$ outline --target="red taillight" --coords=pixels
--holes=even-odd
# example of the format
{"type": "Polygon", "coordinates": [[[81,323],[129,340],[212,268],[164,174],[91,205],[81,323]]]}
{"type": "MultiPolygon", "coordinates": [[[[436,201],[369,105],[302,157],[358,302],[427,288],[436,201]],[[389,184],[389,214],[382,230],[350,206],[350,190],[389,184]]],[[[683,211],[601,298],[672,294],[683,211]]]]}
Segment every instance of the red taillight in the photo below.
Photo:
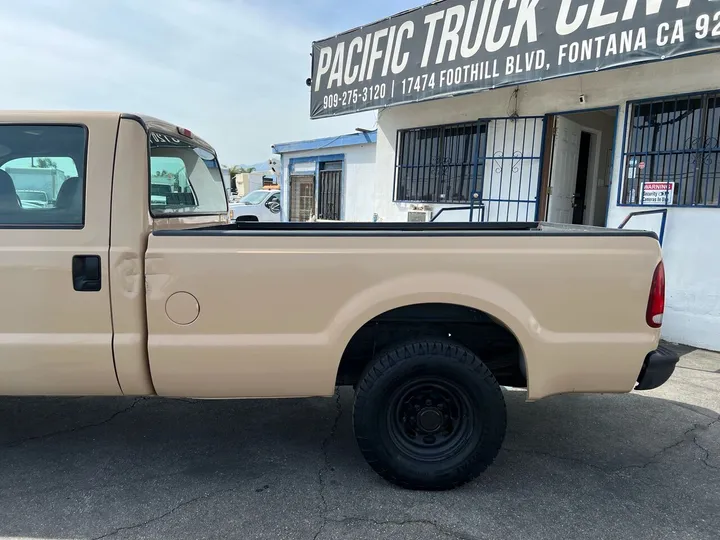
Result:
{"type": "Polygon", "coordinates": [[[652,328],[659,328],[662,326],[665,303],[665,274],[663,261],[661,261],[656,268],[654,273],[647,307],[646,320],[647,324],[652,328]]]}
{"type": "Polygon", "coordinates": [[[177,130],[180,134],[186,137],[191,138],[192,138],[192,132],[189,130],[185,128],[178,127],[177,130]]]}

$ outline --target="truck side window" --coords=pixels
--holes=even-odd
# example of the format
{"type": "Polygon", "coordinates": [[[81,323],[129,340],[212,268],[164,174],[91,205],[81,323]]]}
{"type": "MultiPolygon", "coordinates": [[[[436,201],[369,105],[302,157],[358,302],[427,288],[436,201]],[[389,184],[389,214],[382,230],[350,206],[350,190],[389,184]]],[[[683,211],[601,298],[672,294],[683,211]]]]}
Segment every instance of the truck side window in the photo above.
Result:
{"type": "Polygon", "coordinates": [[[150,206],[153,217],[173,215],[207,215],[227,212],[227,202],[224,184],[215,156],[208,151],[182,139],[165,134],[150,132],[150,206]]]}
{"type": "Polygon", "coordinates": [[[55,226],[61,228],[81,227],[84,222],[84,206],[86,146],[87,133],[85,126],[10,124],[0,125],[0,226],[14,226],[24,228],[55,226]]]}

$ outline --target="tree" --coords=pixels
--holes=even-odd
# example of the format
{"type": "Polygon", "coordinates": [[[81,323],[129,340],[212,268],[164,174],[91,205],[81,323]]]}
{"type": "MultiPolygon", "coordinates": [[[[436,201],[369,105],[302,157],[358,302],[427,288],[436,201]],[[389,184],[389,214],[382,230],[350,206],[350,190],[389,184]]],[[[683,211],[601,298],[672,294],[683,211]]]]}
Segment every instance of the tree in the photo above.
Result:
{"type": "Polygon", "coordinates": [[[228,168],[228,172],[231,180],[230,190],[233,195],[237,194],[236,177],[241,174],[248,173],[252,173],[256,169],[253,167],[243,167],[235,165],[228,168]]]}
{"type": "Polygon", "coordinates": [[[53,159],[47,158],[33,158],[33,167],[40,168],[57,168],[57,163],[52,160],[53,159]]]}
{"type": "Polygon", "coordinates": [[[242,173],[244,172],[240,166],[234,165],[228,169],[231,179],[234,180],[237,175],[242,173]]]}
{"type": "Polygon", "coordinates": [[[229,173],[232,179],[233,179],[239,174],[247,173],[251,173],[257,170],[253,167],[242,167],[235,165],[229,168],[229,173]]]}

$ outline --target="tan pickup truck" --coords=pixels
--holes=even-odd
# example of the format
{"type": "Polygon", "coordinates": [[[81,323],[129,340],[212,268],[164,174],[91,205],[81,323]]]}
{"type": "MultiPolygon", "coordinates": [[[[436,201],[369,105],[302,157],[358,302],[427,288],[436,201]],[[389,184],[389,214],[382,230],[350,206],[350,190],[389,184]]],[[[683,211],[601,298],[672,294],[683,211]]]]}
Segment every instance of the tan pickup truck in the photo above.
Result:
{"type": "Polygon", "coordinates": [[[530,401],[561,393],[619,393],[655,388],[669,379],[679,358],[658,346],[664,306],[664,274],[660,247],[654,233],[533,223],[433,224],[381,223],[229,223],[226,195],[214,149],[190,131],[149,117],[116,113],[56,112],[1,112],[0,119],[0,273],[4,298],[0,316],[0,395],[167,396],[201,398],[272,398],[332,396],[337,385],[355,387],[354,428],[360,450],[375,471],[397,485],[418,489],[448,489],[474,478],[496,458],[506,430],[506,410],[501,386],[525,388],[530,401]],[[23,200],[22,193],[46,192],[47,204],[23,200]]]}

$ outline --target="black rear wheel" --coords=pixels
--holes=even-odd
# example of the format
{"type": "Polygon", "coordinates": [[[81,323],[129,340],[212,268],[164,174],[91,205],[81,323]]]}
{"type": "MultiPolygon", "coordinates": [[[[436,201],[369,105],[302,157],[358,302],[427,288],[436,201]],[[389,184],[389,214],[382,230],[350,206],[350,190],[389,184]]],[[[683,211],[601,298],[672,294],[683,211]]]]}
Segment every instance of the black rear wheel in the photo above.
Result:
{"type": "Polygon", "coordinates": [[[476,477],[495,459],[503,440],[506,426],[506,409],[501,389],[491,372],[472,352],[454,343],[442,341],[420,341],[403,345],[380,355],[365,372],[358,386],[354,410],[354,427],[357,440],[364,457],[377,473],[392,483],[411,489],[440,490],[454,488],[476,477]]]}

